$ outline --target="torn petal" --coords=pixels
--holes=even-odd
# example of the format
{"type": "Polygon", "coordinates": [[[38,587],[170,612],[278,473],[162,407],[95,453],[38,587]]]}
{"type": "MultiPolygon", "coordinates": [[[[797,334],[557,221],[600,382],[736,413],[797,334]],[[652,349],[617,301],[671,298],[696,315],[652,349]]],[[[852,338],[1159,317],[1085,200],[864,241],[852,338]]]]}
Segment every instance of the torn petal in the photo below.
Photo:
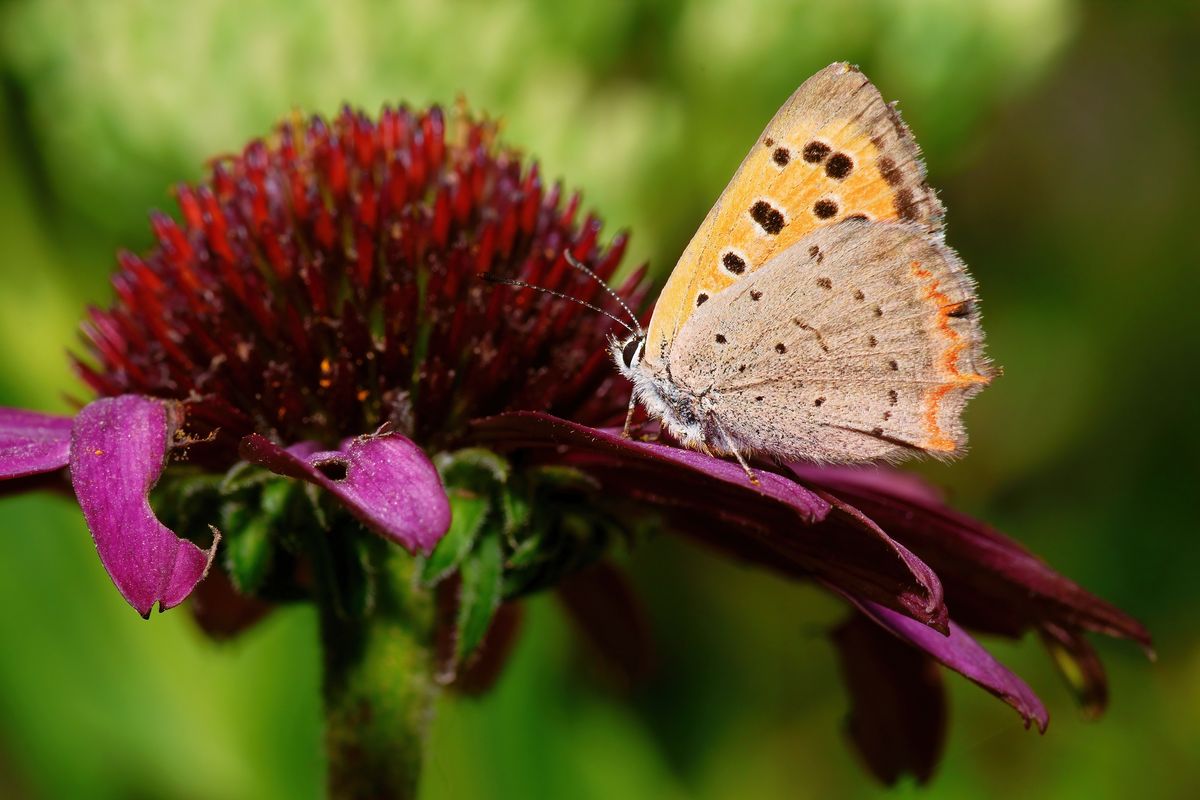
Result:
{"type": "Polygon", "coordinates": [[[18,409],[0,408],[0,480],[20,478],[52,471],[68,466],[69,458],[72,419],[68,417],[42,414],[18,409]]]}
{"type": "Polygon", "coordinates": [[[1038,726],[1039,731],[1044,732],[1048,724],[1048,713],[1037,695],[1015,674],[1006,668],[965,631],[951,620],[949,636],[945,636],[907,617],[873,602],[848,598],[868,617],[882,627],[930,656],[943,665],[961,674],[1013,707],[1023,718],[1027,727],[1032,722],[1038,726]]]}
{"type": "Polygon", "coordinates": [[[344,443],[342,450],[321,452],[291,451],[273,443],[258,433],[242,438],[240,451],[243,458],[281,475],[307,481],[326,489],[367,525],[412,552],[430,553],[449,527],[450,519],[449,501],[435,468],[423,451],[407,438],[396,434],[360,437],[344,443]]]}
{"type": "Polygon", "coordinates": [[[135,395],[126,395],[92,401],[75,417],[70,441],[70,467],[71,481],[101,561],[124,598],[145,618],[157,602],[163,610],[179,605],[205,575],[216,548],[216,542],[206,551],[178,537],[155,517],[147,496],[159,478],[176,423],[167,403],[135,395]]]}

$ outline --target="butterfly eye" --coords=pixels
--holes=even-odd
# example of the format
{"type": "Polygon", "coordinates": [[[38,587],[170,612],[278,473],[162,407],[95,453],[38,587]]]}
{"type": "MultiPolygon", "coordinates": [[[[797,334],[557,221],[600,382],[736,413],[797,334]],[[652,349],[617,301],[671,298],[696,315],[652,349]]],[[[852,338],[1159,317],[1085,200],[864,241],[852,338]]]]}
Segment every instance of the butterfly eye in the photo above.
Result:
{"type": "Polygon", "coordinates": [[[622,353],[622,358],[626,368],[632,369],[637,361],[639,361],[644,351],[644,338],[638,337],[633,337],[623,346],[622,353]]]}

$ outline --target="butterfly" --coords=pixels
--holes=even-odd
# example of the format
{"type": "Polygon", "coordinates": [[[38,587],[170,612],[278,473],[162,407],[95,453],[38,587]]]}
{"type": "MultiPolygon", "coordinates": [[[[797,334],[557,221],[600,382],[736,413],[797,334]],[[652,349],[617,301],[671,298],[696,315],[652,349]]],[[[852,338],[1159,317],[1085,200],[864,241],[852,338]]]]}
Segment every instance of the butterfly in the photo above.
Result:
{"type": "Polygon", "coordinates": [[[894,461],[919,453],[949,458],[962,453],[967,438],[960,417],[966,402],[990,381],[973,279],[942,237],[943,207],[925,179],[925,168],[910,130],[859,69],[837,62],[805,81],[771,120],[684,251],[658,298],[649,326],[611,343],[613,361],[634,386],[625,433],[637,402],[684,446],[717,455],[736,457],[752,480],[751,456],[835,463],[894,461]]]}

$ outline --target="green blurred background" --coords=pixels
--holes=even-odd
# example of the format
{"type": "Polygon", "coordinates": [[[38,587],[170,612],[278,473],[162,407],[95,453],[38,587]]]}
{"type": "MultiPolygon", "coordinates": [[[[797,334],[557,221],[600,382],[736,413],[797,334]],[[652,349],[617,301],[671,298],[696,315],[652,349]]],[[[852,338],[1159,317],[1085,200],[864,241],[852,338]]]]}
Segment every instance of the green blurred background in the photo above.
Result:
{"type": "MultiPolygon", "coordinates": [[[[994,646],[1044,696],[1054,719],[1045,737],[1024,731],[1011,711],[959,678],[949,678],[953,723],[943,767],[925,790],[902,784],[894,797],[1195,797],[1200,789],[1200,538],[1197,524],[1199,203],[1186,191],[1200,187],[1200,12],[1195,2],[1085,3],[1074,0],[873,0],[754,5],[738,2],[379,2],[197,0],[184,4],[9,0],[0,14],[0,404],[64,411],[63,391],[80,391],[63,359],[85,303],[108,301],[107,275],[117,246],[148,246],[147,209],[173,207],[167,187],[200,176],[205,158],[236,149],[295,107],[333,114],[344,100],[374,111],[383,101],[452,102],[457,94],[506,120],[506,139],[540,158],[547,173],[577,185],[610,225],[634,230],[632,263],[647,260],[661,278],[772,112],[806,76],[836,59],[860,63],[913,126],[949,210],[949,238],[979,278],[991,352],[1006,372],[968,411],[974,449],[964,462],[920,468],[952,491],[956,504],[1007,529],[1073,578],[1144,619],[1158,640],[1157,664],[1126,643],[1099,642],[1112,678],[1113,705],[1102,723],[1084,723],[1035,641],[994,646]]],[[[885,793],[860,770],[841,735],[847,703],[825,633],[842,611],[821,593],[726,564],[668,537],[637,550],[627,563],[648,606],[662,665],[652,684],[627,696],[605,688],[552,598],[534,599],[516,656],[495,692],[480,700],[447,699],[439,705],[424,798],[613,798],[871,797],[885,793]]],[[[117,595],[97,560],[77,509],[65,499],[30,495],[0,502],[0,797],[315,798],[323,791],[314,614],[289,608],[230,645],[209,643],[182,610],[143,621],[117,595]]]]}

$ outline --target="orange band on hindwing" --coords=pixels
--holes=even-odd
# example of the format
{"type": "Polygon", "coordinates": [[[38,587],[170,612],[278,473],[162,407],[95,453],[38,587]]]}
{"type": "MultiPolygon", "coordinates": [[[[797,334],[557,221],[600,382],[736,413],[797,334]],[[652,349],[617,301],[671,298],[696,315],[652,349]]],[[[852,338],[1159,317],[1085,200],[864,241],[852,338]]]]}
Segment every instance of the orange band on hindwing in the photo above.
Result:
{"type": "Polygon", "coordinates": [[[974,372],[965,374],[959,370],[958,362],[960,355],[970,344],[951,324],[951,320],[969,301],[954,301],[940,289],[940,281],[917,261],[910,263],[910,270],[913,276],[925,284],[924,299],[934,304],[936,311],[935,331],[945,344],[936,361],[937,368],[947,379],[945,383],[931,387],[925,394],[923,419],[930,438],[921,445],[926,449],[945,452],[954,451],[958,446],[957,442],[943,430],[939,421],[942,405],[947,395],[954,390],[966,386],[991,382],[989,377],[974,372]]]}

